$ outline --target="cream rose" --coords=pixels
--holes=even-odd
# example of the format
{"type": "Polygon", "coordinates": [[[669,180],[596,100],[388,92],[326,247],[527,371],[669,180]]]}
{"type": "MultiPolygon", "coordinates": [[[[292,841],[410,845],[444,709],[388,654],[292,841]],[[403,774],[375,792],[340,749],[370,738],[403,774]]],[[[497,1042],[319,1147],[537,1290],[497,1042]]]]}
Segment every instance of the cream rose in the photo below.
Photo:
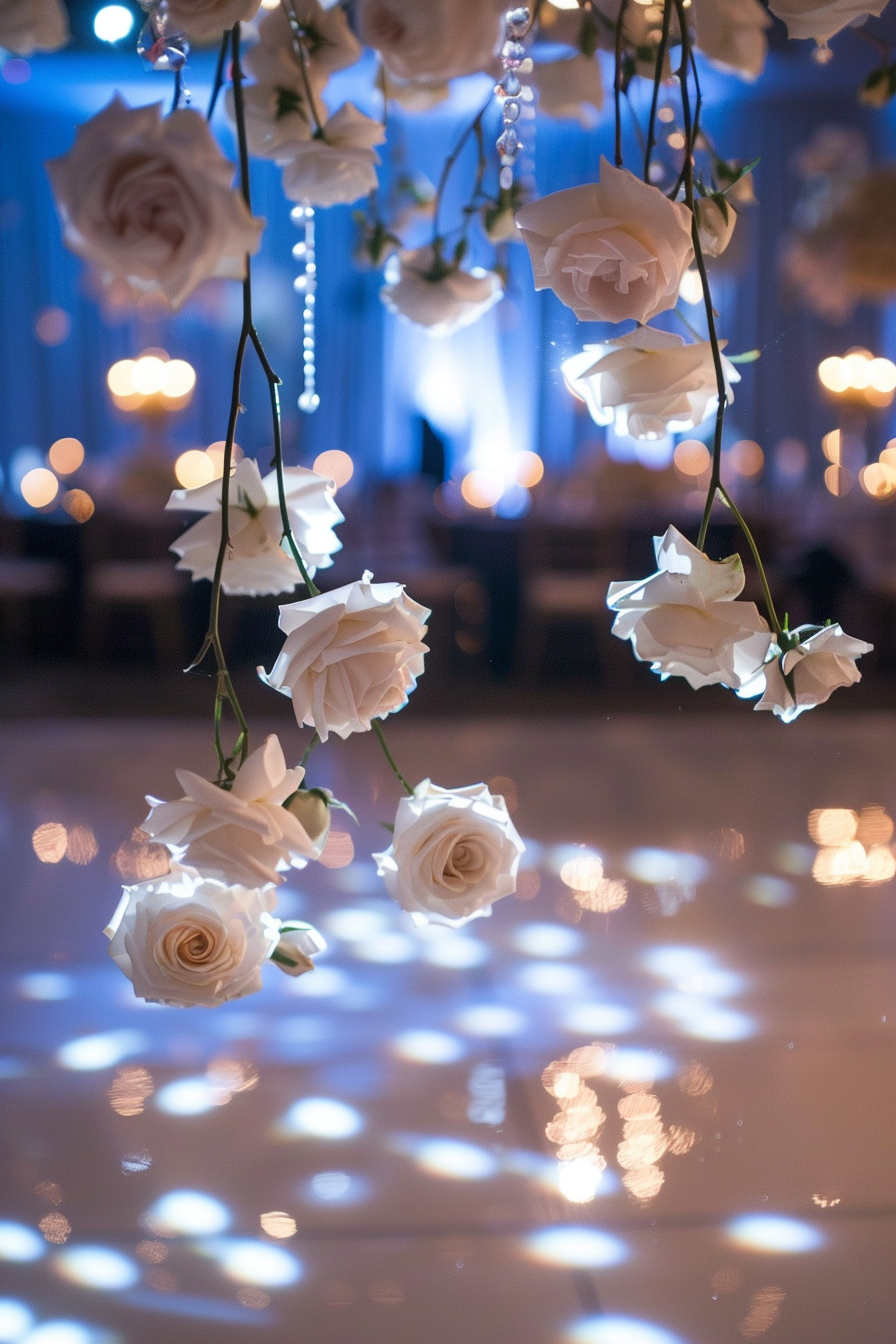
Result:
{"type": "MultiPolygon", "coordinates": [[[[343,8],[338,4],[325,8],[316,0],[287,0],[305,36],[304,44],[308,59],[308,71],[313,80],[324,81],[329,74],[356,63],[362,55],[362,47],[350,27],[343,8]]],[[[293,40],[292,29],[282,4],[275,9],[266,11],[258,25],[259,43],[246,54],[245,65],[254,78],[264,82],[268,80],[272,71],[280,68],[279,57],[284,54],[291,58],[298,80],[302,78],[293,40]]]]}
{"type": "Polygon", "coordinates": [[[818,0],[769,0],[769,10],[787,24],[788,33],[791,38],[804,39],[814,39],[821,45],[826,44],[829,39],[844,28],[870,16],[879,17],[886,7],[888,0],[829,0],[825,3],[818,0]]]}
{"type": "Polygon", "coordinates": [[[651,662],[651,667],[664,680],[673,675],[684,677],[693,689],[720,683],[746,695],[759,694],[763,687],[763,666],[772,640],[769,629],[754,603],[735,601],[745,586],[741,558],[736,554],[720,562],[711,561],[672,526],[662,538],[653,538],[659,571],[642,581],[610,583],[607,599],[608,607],[618,613],[612,631],[620,639],[630,639],[637,660],[651,662]]]}
{"type": "MultiPolygon", "coordinates": [[[[696,427],[718,406],[717,386],[710,342],[685,343],[679,335],[643,327],[615,340],[585,347],[581,353],[565,360],[560,367],[571,391],[586,402],[593,419],[600,425],[614,424],[618,432],[639,439],[652,440],[696,427]]],[[[737,369],[722,356],[728,404],[734,402],[730,384],[739,381],[737,369]]]]}
{"type": "Polygon", "coordinates": [[[489,68],[498,45],[501,32],[501,17],[507,6],[504,0],[429,0],[424,4],[417,0],[360,0],[358,22],[361,40],[379,53],[389,74],[396,79],[442,83],[454,77],[489,68]]]}
{"type": "Polygon", "coordinates": [[[230,790],[222,788],[185,769],[175,772],[185,796],[170,803],[147,797],[151,810],[141,828],[159,843],[166,845],[177,859],[223,881],[259,887],[284,881],[280,872],[290,866],[300,868],[320,855],[327,832],[312,839],[287,803],[303,781],[303,768],[288,769],[277,736],[269,736],[262,747],[251,753],[238,772],[230,790]]]}
{"type": "Polygon", "coordinates": [[[271,955],[272,962],[285,973],[295,977],[314,969],[313,957],[326,950],[326,941],[314,927],[304,922],[288,921],[278,921],[279,938],[271,955]]]}
{"type": "Polygon", "coordinates": [[[238,22],[250,21],[258,11],[261,0],[168,0],[168,10],[169,26],[171,30],[185,32],[190,38],[199,39],[211,37],[231,28],[238,22]]]}
{"type": "Polygon", "coordinates": [[[261,967],[277,944],[279,922],[271,918],[274,893],[228,884],[203,876],[194,869],[174,865],[170,874],[125,888],[119,905],[105,932],[112,958],[133,983],[135,994],[146,1001],[177,1006],[216,1006],[261,989],[261,967]]]}
{"type": "Polygon", "coordinates": [[[694,256],[691,238],[691,214],[686,205],[673,203],[658,188],[644,183],[627,170],[615,168],[602,158],[599,182],[562,190],[527,205],[517,212],[517,224],[529,249],[536,289],[550,288],[580,319],[619,322],[630,318],[641,323],[676,304],[681,278],[694,256]]]}
{"type": "Polygon", "coordinates": [[[377,188],[376,165],[381,162],[373,147],[384,142],[385,132],[382,123],[366,116],[350,103],[346,103],[328,120],[319,134],[306,141],[281,145],[275,157],[283,169],[282,181],[284,191],[289,199],[321,207],[354,202],[377,188]]]}
{"type": "Polygon", "coordinates": [[[732,72],[749,81],[755,80],[763,71],[767,53],[766,29],[772,25],[769,15],[759,0],[694,0],[691,12],[695,29],[695,45],[716,66],[732,72]]]}
{"type": "Polygon", "coordinates": [[[443,789],[424,779],[410,796],[403,797],[398,805],[392,845],[387,851],[373,856],[391,897],[405,910],[430,922],[458,925],[478,915],[488,914],[493,902],[513,892],[524,846],[509,816],[503,796],[492,794],[484,783],[457,789],[443,789]]]}
{"type": "Polygon", "coordinates": [[[731,241],[737,218],[736,212],[722,194],[699,198],[695,204],[695,212],[701,249],[705,257],[717,257],[723,254],[731,241]]]}
{"type": "Polygon", "coordinates": [[[4,0],[0,5],[0,49],[24,57],[36,51],[57,51],[69,41],[70,35],[67,10],[60,0],[4,0]]]}
{"type": "MultiPolygon", "coordinates": [[[[247,457],[238,464],[229,483],[228,529],[230,541],[222,572],[223,589],[230,594],[255,596],[290,591],[303,581],[301,573],[284,540],[275,470],[262,479],[257,464],[247,457]]],[[[345,520],[334,499],[335,485],[331,480],[304,468],[292,467],[283,470],[287,511],[292,532],[309,575],[333,563],[332,556],[342,546],[332,529],[345,520]]],[[[213,579],[220,544],[221,524],[221,480],[197,488],[174,490],[166,506],[168,510],[205,513],[204,517],[187,530],[170,549],[181,558],[176,568],[190,572],[194,580],[213,579]]]]}
{"type": "Polygon", "coordinates": [[[221,153],[203,117],[196,111],[180,110],[163,119],[160,104],[131,109],[118,97],[79,129],[72,150],[47,164],[68,247],[97,268],[105,285],[126,291],[135,301],[152,297],[178,309],[198,284],[211,277],[244,278],[247,253],[257,252],[264,221],[252,217],[241,194],[230,186],[234,169],[221,153]]]}
{"type": "Polygon", "coordinates": [[[344,738],[354,732],[370,730],[371,721],[401,709],[424,669],[426,620],[431,613],[408,597],[402,585],[395,583],[374,584],[368,571],[361,581],[280,608],[280,626],[288,638],[270,674],[259,668],[259,674],[268,685],[292,698],[297,723],[314,727],[323,742],[331,731],[344,738]]]}
{"type": "Polygon", "coordinates": [[[538,97],[537,106],[539,113],[558,118],[575,119],[588,130],[596,124],[596,114],[603,105],[603,88],[600,66],[596,58],[579,54],[569,59],[536,63],[525,80],[536,89],[538,97]]]}
{"type": "Polygon", "coordinates": [[[385,273],[386,283],[380,291],[380,297],[389,309],[411,323],[426,328],[430,335],[441,337],[474,323],[503,297],[503,284],[498,273],[479,269],[464,272],[459,265],[451,265],[438,256],[432,247],[425,247],[410,251],[403,251],[389,259],[385,273]]]}
{"type": "Polygon", "coordinates": [[[856,666],[856,658],[873,650],[872,644],[847,636],[837,623],[819,629],[815,627],[801,627],[789,633],[790,638],[798,637],[799,642],[769,663],[765,669],[766,681],[765,692],[755,708],[759,710],[770,710],[784,722],[791,722],[803,712],[827,701],[835,689],[857,683],[862,677],[856,666]]]}

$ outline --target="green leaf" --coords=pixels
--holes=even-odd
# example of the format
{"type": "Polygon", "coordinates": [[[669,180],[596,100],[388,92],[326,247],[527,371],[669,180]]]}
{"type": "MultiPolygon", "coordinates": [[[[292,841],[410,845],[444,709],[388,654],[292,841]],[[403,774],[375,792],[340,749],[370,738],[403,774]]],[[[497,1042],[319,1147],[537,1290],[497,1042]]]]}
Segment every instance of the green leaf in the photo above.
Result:
{"type": "Polygon", "coordinates": [[[383,822],[378,823],[383,829],[387,830],[390,834],[394,834],[395,827],[393,823],[383,822]]]}
{"type": "Polygon", "coordinates": [[[756,348],[739,354],[729,355],[726,356],[730,363],[737,365],[740,364],[749,364],[758,361],[762,353],[760,349],[756,348]]]}

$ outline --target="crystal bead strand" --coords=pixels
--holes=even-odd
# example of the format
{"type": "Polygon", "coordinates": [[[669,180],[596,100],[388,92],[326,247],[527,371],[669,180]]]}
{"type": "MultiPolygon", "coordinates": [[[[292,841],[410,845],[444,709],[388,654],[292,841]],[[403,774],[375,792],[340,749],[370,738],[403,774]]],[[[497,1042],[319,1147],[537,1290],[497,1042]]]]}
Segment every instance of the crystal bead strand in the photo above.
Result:
{"type": "Polygon", "coordinates": [[[150,68],[157,71],[172,72],[179,76],[185,65],[189,54],[189,42],[184,32],[175,28],[170,18],[167,0],[141,0],[141,6],[147,13],[147,18],[137,42],[137,52],[150,68]]]}
{"type": "Polygon", "coordinates": [[[304,386],[298,401],[298,408],[309,415],[318,408],[320,401],[316,388],[316,349],[315,318],[317,279],[317,269],[315,253],[315,213],[313,207],[306,203],[292,208],[291,218],[299,227],[304,226],[304,238],[293,247],[293,257],[304,265],[304,271],[294,280],[294,290],[303,297],[303,368],[304,386]]]}
{"type": "Polygon", "coordinates": [[[502,190],[509,190],[513,183],[513,170],[521,143],[516,127],[522,112],[521,97],[524,91],[518,72],[528,58],[523,41],[529,30],[531,19],[529,7],[519,7],[507,11],[505,17],[505,40],[501,49],[501,60],[504,72],[501,81],[496,87],[496,95],[502,102],[503,129],[496,143],[500,164],[499,184],[502,190]]]}

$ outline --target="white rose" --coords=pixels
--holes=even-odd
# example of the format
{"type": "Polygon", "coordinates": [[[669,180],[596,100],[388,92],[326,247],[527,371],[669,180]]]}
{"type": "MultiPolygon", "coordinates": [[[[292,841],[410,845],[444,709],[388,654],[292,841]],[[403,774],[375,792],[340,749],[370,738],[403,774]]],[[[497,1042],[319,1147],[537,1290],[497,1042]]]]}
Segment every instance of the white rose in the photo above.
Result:
{"type": "Polygon", "coordinates": [[[177,859],[226,882],[241,882],[254,887],[283,882],[279,870],[304,866],[307,860],[319,857],[327,832],[311,840],[297,816],[284,805],[299,788],[305,773],[301,767],[287,769],[277,736],[269,736],[261,748],[250,754],[238,772],[230,790],[220,787],[187,770],[175,771],[185,796],[170,803],[147,797],[151,810],[142,827],[154,840],[167,846],[177,859]]]}
{"type": "Polygon", "coordinates": [[[475,322],[503,297],[503,284],[498,273],[477,268],[469,272],[446,262],[428,246],[410,251],[403,251],[389,259],[385,273],[386,283],[380,291],[380,297],[390,310],[415,325],[425,327],[430,335],[439,337],[448,335],[475,322]]]}
{"type": "Polygon", "coordinates": [[[763,72],[767,51],[766,29],[772,25],[769,15],[759,0],[693,0],[692,15],[695,28],[695,45],[715,65],[752,82],[763,72]]]}
{"type": "Polygon", "coordinates": [[[314,927],[304,922],[291,921],[283,922],[279,921],[279,938],[271,955],[272,962],[285,973],[295,977],[314,969],[313,957],[326,950],[326,941],[314,927]]]}
{"type": "Polygon", "coordinates": [[[230,187],[234,168],[223,156],[199,112],[182,109],[163,119],[160,104],[131,109],[117,96],[106,108],[81,127],[69,153],[48,163],[47,168],[64,226],[65,241],[72,250],[97,267],[105,285],[123,287],[137,300],[151,296],[177,309],[201,281],[214,276],[243,279],[247,253],[257,252],[264,221],[252,218],[241,194],[230,187]]]}
{"type": "MultiPolygon", "coordinates": [[[[361,57],[362,47],[349,26],[344,10],[339,4],[325,9],[315,0],[287,0],[305,34],[304,46],[308,57],[308,73],[313,81],[324,81],[329,74],[356,63],[361,57]]],[[[301,81],[302,75],[295,49],[291,26],[283,6],[279,5],[276,9],[266,11],[258,25],[259,43],[246,54],[245,67],[260,82],[268,81],[273,70],[280,68],[279,56],[286,55],[292,62],[296,77],[301,81]]]]}
{"type": "Polygon", "coordinates": [[[857,683],[862,678],[854,662],[857,658],[873,649],[871,644],[846,635],[837,623],[818,630],[811,627],[803,627],[788,633],[801,637],[800,643],[769,663],[765,668],[766,684],[765,692],[755,708],[759,710],[770,710],[785,722],[791,722],[804,711],[826,702],[835,689],[857,683]],[[785,677],[789,677],[793,688],[789,687],[785,677]]]}
{"type": "Polygon", "coordinates": [[[402,585],[395,583],[374,584],[368,571],[361,581],[280,608],[280,627],[288,637],[270,675],[259,669],[259,674],[272,688],[292,697],[297,723],[314,727],[323,742],[331,731],[343,738],[354,732],[370,730],[372,720],[401,709],[422,673],[427,646],[422,643],[429,612],[408,597],[402,585]]]}
{"type": "Polygon", "coordinates": [[[260,0],[168,0],[169,30],[174,31],[184,31],[190,38],[201,39],[220,34],[233,27],[236,23],[251,20],[258,11],[260,0]]]}
{"type": "Polygon", "coordinates": [[[3,0],[0,4],[0,49],[22,57],[29,56],[35,51],[54,51],[65,45],[70,37],[67,10],[60,0],[3,0]]]}
{"type": "Polygon", "coordinates": [[[491,794],[486,785],[480,784],[458,789],[443,789],[425,780],[398,803],[392,844],[388,851],[373,856],[391,897],[405,910],[428,921],[458,925],[475,916],[489,914],[492,903],[514,891],[523,844],[509,816],[503,796],[491,794]]]}
{"type": "MultiPolygon", "coordinates": [[[[298,0],[294,6],[296,15],[306,34],[305,47],[308,58],[304,69],[295,48],[291,26],[282,6],[266,12],[258,27],[259,43],[246,54],[244,66],[257,82],[243,88],[247,135],[250,152],[261,157],[276,159],[283,145],[309,140],[315,128],[315,115],[327,116],[321,96],[329,75],[334,71],[355,63],[361,55],[361,47],[351,30],[341,7],[326,11],[314,0],[298,0]],[[308,107],[309,84],[314,107],[308,107]]],[[[228,89],[226,99],[229,116],[234,121],[233,91],[228,89]]]]}
{"type": "MultiPolygon", "coordinates": [[[[595,422],[602,425],[614,424],[618,432],[639,439],[651,440],[695,428],[718,406],[717,386],[710,342],[687,344],[677,334],[641,327],[620,338],[597,345],[587,345],[581,353],[565,360],[560,366],[571,392],[585,401],[595,422]]],[[[723,357],[728,404],[734,400],[730,385],[740,380],[736,368],[723,357]]]]}
{"type": "Polygon", "coordinates": [[[557,118],[576,119],[586,130],[596,124],[596,113],[603,105],[603,89],[600,66],[596,58],[580,54],[568,59],[535,63],[526,80],[536,89],[538,96],[538,112],[557,118]]]}
{"type": "MultiPolygon", "coordinates": [[[[228,532],[230,541],[222,572],[222,586],[228,594],[253,596],[290,591],[303,581],[298,567],[284,540],[275,470],[262,479],[255,460],[244,458],[237,466],[229,482],[228,532]]],[[[332,528],[345,520],[334,501],[335,487],[331,480],[299,466],[283,470],[287,511],[293,535],[310,577],[320,568],[332,565],[332,555],[342,547],[332,528]]],[[[176,568],[190,572],[194,580],[213,579],[220,544],[222,483],[220,479],[193,489],[175,489],[165,507],[169,510],[199,512],[207,515],[187,530],[170,549],[181,558],[176,568]]]]}
{"type": "Polygon", "coordinates": [[[350,103],[345,103],[326,123],[321,131],[307,141],[281,145],[275,159],[284,169],[282,177],[283,189],[289,199],[321,207],[354,202],[377,188],[376,165],[381,162],[373,147],[384,142],[385,132],[382,123],[366,116],[350,103]]]}
{"type": "Polygon", "coordinates": [[[390,0],[360,0],[358,26],[362,41],[379,53],[389,74],[398,79],[443,83],[451,78],[489,68],[501,34],[501,16],[507,7],[503,0],[390,0]]]}
{"type": "Polygon", "coordinates": [[[717,682],[748,695],[760,692],[763,664],[771,643],[771,634],[754,603],[734,601],[744,588],[744,572],[738,554],[715,563],[690,543],[676,528],[670,526],[662,538],[653,538],[659,571],[642,581],[610,583],[606,604],[618,613],[612,629],[617,638],[630,639],[639,661],[648,661],[663,680],[673,675],[683,676],[694,690],[717,682]]]}
{"type": "Polygon", "coordinates": [[[769,0],[769,10],[787,24],[788,33],[791,38],[815,39],[821,46],[842,29],[870,16],[879,17],[886,7],[888,0],[829,0],[825,3],[818,0],[769,0]]]}
{"type": "Polygon", "coordinates": [[[105,932],[110,941],[109,954],[133,983],[135,994],[146,1001],[179,1006],[215,1006],[261,989],[261,967],[276,945],[278,921],[271,919],[274,893],[224,883],[201,875],[196,870],[175,865],[168,875],[124,888],[119,905],[105,932]]]}
{"type": "Polygon", "coordinates": [[[701,249],[704,256],[715,257],[722,255],[727,248],[733,234],[737,218],[735,210],[723,197],[708,196],[699,199],[694,203],[701,249]]]}
{"type": "Polygon", "coordinates": [[[663,192],[601,158],[600,182],[562,190],[523,207],[517,214],[517,224],[530,251],[536,290],[551,288],[579,319],[619,322],[628,319],[645,322],[658,313],[675,305],[682,276],[692,260],[691,213],[685,204],[670,202],[663,192]]]}

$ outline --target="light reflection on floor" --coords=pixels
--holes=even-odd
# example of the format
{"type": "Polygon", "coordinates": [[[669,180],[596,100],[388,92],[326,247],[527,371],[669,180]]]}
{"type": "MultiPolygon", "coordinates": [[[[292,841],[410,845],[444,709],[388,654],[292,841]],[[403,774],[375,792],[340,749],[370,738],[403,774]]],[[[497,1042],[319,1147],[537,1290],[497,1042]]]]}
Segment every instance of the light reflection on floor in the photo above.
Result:
{"type": "Polygon", "coordinates": [[[369,860],[393,794],[366,741],[320,755],[322,776],[363,818],[354,865],[292,875],[280,906],[324,927],[331,946],[312,976],[268,978],[262,994],[210,1013],[141,1005],[105,955],[100,931],[117,898],[108,861],[141,814],[140,786],[164,796],[176,765],[202,768],[205,730],[183,725],[8,725],[1,772],[6,893],[0,912],[3,1030],[0,1046],[0,1344],[146,1344],[238,1340],[440,1344],[708,1344],[767,1336],[791,1344],[891,1344],[896,1181],[889,1157],[894,1103],[894,883],[891,879],[894,721],[826,717],[789,729],[783,770],[781,725],[650,722],[396,726],[392,736],[407,773],[424,776],[438,759],[446,785],[503,775],[517,784],[519,829],[530,838],[522,894],[461,931],[412,927],[385,898],[369,860]],[[49,850],[47,827],[78,819],[49,850]],[[866,856],[844,883],[857,844],[866,856]]]}

